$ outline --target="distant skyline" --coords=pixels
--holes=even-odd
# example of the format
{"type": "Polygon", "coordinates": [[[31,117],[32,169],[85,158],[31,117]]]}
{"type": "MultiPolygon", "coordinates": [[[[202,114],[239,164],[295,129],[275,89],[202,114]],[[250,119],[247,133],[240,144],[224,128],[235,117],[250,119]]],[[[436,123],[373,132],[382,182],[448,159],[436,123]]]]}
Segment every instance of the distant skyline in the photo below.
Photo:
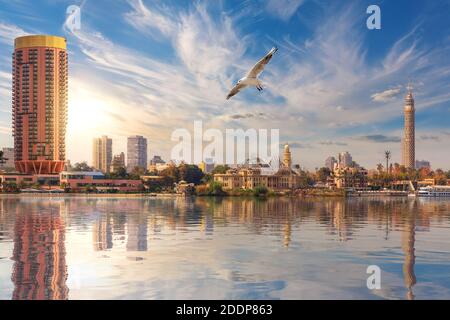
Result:
{"type": "Polygon", "coordinates": [[[293,163],[311,169],[324,166],[325,158],[348,150],[356,162],[370,169],[384,162],[384,150],[392,150],[392,163],[401,163],[401,145],[404,99],[408,82],[413,82],[416,112],[416,160],[429,160],[433,168],[450,169],[450,38],[450,1],[348,1],[344,2],[314,0],[222,1],[142,1],[136,0],[110,1],[12,1],[0,0],[0,42],[3,53],[0,57],[0,147],[13,147],[11,131],[11,58],[14,37],[27,34],[52,34],[66,37],[69,56],[69,114],[67,140],[67,158],[73,163],[81,161],[92,163],[92,138],[106,134],[113,139],[113,154],[127,151],[127,136],[141,135],[148,139],[149,158],[156,154],[168,161],[171,147],[177,143],[169,141],[172,131],[178,128],[192,129],[194,120],[202,120],[206,128],[255,128],[280,129],[280,142],[290,142],[293,163]],[[227,102],[224,98],[237,79],[275,44],[280,49],[260,78],[269,86],[261,93],[250,88],[227,102]],[[79,5],[81,9],[81,29],[72,33],[64,24],[68,5],[79,5]],[[381,30],[367,30],[366,25],[366,8],[371,4],[380,5],[382,19],[381,30]]]}

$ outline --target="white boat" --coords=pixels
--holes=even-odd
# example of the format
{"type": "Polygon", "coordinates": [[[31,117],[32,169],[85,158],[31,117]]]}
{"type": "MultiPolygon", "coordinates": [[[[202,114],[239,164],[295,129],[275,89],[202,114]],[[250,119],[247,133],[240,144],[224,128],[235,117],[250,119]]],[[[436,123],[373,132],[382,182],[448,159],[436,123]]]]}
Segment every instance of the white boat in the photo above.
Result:
{"type": "Polygon", "coordinates": [[[417,193],[417,196],[424,197],[450,197],[450,186],[426,186],[428,187],[420,187],[417,193]]]}

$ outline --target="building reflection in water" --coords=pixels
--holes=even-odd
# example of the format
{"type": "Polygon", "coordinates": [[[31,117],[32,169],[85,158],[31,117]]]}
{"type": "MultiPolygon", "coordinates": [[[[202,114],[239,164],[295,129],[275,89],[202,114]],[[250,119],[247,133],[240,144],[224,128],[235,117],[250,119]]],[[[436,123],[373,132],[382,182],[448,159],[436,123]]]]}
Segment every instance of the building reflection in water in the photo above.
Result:
{"type": "MultiPolygon", "coordinates": [[[[221,217],[225,222],[234,217],[242,224],[249,224],[260,234],[263,225],[270,225],[274,228],[279,225],[279,232],[283,237],[283,246],[288,247],[291,241],[292,225],[298,225],[301,220],[309,215],[309,210],[314,211],[316,221],[327,226],[328,232],[333,235],[337,235],[339,241],[348,241],[357,238],[357,231],[369,223],[378,225],[385,233],[384,239],[387,240],[391,231],[401,228],[402,232],[401,239],[401,247],[404,254],[404,262],[402,267],[404,278],[404,284],[407,291],[406,299],[414,299],[413,288],[417,281],[414,270],[415,262],[415,232],[416,224],[426,228],[430,225],[430,215],[438,211],[434,204],[418,204],[416,200],[412,202],[404,199],[398,201],[374,199],[352,200],[324,200],[318,201],[312,200],[308,202],[285,199],[271,199],[264,201],[226,199],[215,202],[213,215],[217,224],[217,217],[221,217]],[[418,213],[422,219],[417,219],[418,213]]],[[[204,221],[202,220],[202,230],[204,221]]]]}
{"type": "Polygon", "coordinates": [[[52,201],[40,201],[27,203],[17,207],[14,230],[14,246],[12,258],[15,262],[13,267],[12,280],[14,287],[12,299],[40,300],[49,299],[68,299],[68,288],[66,284],[67,276],[67,267],[65,257],[65,225],[60,213],[60,206],[64,204],[52,201]]]}
{"type": "Polygon", "coordinates": [[[294,250],[302,246],[302,241],[316,241],[311,232],[316,236],[328,235],[322,241],[335,241],[344,242],[357,240],[366,236],[365,232],[379,232],[383,235],[379,239],[390,240],[390,232],[401,232],[401,242],[393,245],[402,251],[404,258],[398,269],[402,275],[407,299],[415,299],[413,289],[417,281],[414,270],[415,264],[415,237],[416,227],[423,231],[430,229],[430,219],[445,219],[450,205],[446,204],[407,199],[308,199],[280,198],[256,199],[249,198],[204,198],[149,199],[90,199],[89,203],[72,200],[61,201],[53,200],[25,201],[2,201],[0,208],[0,237],[2,230],[14,231],[14,246],[13,259],[15,263],[12,278],[14,288],[13,299],[67,299],[69,291],[66,284],[67,272],[65,257],[65,222],[70,230],[83,224],[91,232],[94,251],[121,249],[125,247],[127,251],[148,251],[148,239],[165,239],[177,233],[200,233],[211,239],[215,232],[222,233],[224,228],[244,228],[240,232],[257,235],[271,234],[276,237],[276,245],[294,250]],[[311,233],[298,232],[302,228],[311,233]]]}
{"type": "Polygon", "coordinates": [[[104,216],[101,216],[98,220],[94,222],[93,229],[93,243],[95,251],[100,251],[110,249],[113,247],[112,230],[111,219],[108,214],[104,216]]]}
{"type": "MultiPolygon", "coordinates": [[[[413,208],[408,212],[408,216],[405,219],[405,223],[404,228],[402,234],[402,249],[405,256],[405,260],[403,266],[404,283],[407,290],[406,298],[409,300],[413,300],[415,297],[413,293],[413,287],[416,283],[416,278],[414,270],[415,260],[415,234],[416,216],[416,212],[417,208],[413,208]]],[[[416,207],[416,202],[411,202],[412,206],[416,207]]]]}
{"type": "Polygon", "coordinates": [[[291,241],[291,224],[289,219],[287,219],[284,229],[284,242],[283,240],[284,247],[288,248],[291,241]]]}
{"type": "Polygon", "coordinates": [[[147,202],[138,200],[124,201],[118,201],[118,199],[111,199],[107,200],[99,199],[96,201],[91,201],[91,205],[94,206],[97,212],[97,216],[93,223],[92,231],[93,245],[95,251],[101,251],[113,249],[114,245],[126,243],[126,251],[148,251],[148,234],[147,230],[150,225],[155,225],[155,216],[152,218],[149,217],[151,212],[147,202]]]}
{"type": "Polygon", "coordinates": [[[140,214],[132,214],[128,215],[127,220],[127,240],[126,247],[127,251],[147,251],[147,222],[144,215],[139,213],[140,214]]]}

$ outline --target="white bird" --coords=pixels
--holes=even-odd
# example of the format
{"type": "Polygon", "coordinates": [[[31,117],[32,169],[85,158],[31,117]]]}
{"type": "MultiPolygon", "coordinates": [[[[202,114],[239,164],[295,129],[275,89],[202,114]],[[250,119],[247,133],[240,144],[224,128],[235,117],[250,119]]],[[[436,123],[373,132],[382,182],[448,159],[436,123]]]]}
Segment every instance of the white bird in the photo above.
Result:
{"type": "Polygon", "coordinates": [[[227,100],[238,93],[243,89],[249,86],[255,86],[259,92],[263,90],[262,84],[258,78],[258,75],[263,71],[265,66],[271,59],[273,55],[279,48],[274,47],[260,60],[259,60],[247,74],[247,75],[239,80],[229,93],[226,98],[227,100]]]}

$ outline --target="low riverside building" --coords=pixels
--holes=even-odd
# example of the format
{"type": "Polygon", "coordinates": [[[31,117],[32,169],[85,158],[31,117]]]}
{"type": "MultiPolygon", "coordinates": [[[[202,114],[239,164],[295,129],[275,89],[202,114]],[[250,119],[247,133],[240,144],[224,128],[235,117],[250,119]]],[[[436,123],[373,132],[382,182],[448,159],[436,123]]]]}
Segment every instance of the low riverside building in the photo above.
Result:
{"type": "Polygon", "coordinates": [[[241,189],[253,189],[258,186],[263,186],[270,190],[278,191],[296,189],[300,187],[301,183],[300,176],[292,170],[286,167],[282,167],[275,173],[266,172],[261,168],[242,168],[230,169],[224,174],[214,174],[214,181],[221,183],[224,190],[241,189]]]}
{"type": "Polygon", "coordinates": [[[108,178],[101,172],[62,172],[60,175],[60,180],[61,186],[68,188],[74,191],[84,191],[90,188],[94,188],[99,191],[111,191],[111,190],[124,192],[128,192],[139,191],[143,189],[143,184],[141,180],[121,179],[114,179],[108,178]]]}
{"type": "Polygon", "coordinates": [[[165,176],[149,175],[142,175],[144,176],[140,176],[140,178],[143,182],[145,189],[149,191],[158,192],[169,187],[173,185],[171,179],[165,176]]]}
{"type": "Polygon", "coordinates": [[[41,187],[45,189],[58,189],[60,186],[60,176],[57,174],[41,174],[37,175],[33,174],[9,173],[2,173],[0,176],[0,188],[2,188],[9,184],[10,185],[16,185],[18,188],[41,187]]]}
{"type": "Polygon", "coordinates": [[[358,166],[354,167],[341,167],[337,166],[333,172],[334,182],[337,188],[342,189],[347,189],[364,190],[368,189],[368,171],[363,168],[358,166]]]}
{"type": "Polygon", "coordinates": [[[186,181],[182,180],[180,182],[175,184],[174,190],[176,193],[188,195],[196,193],[195,192],[195,187],[194,183],[187,183],[186,181]]]}
{"type": "Polygon", "coordinates": [[[154,183],[159,184],[164,182],[165,178],[164,176],[150,175],[143,175],[139,177],[143,182],[151,184],[154,183]]]}
{"type": "Polygon", "coordinates": [[[259,158],[247,160],[245,166],[234,168],[227,170],[225,174],[214,174],[214,181],[221,183],[224,190],[242,189],[251,190],[257,187],[265,187],[270,190],[275,191],[291,190],[301,188],[301,178],[299,174],[292,169],[292,159],[289,144],[284,145],[283,161],[279,163],[280,165],[277,171],[274,171],[269,164],[262,162],[259,158]]]}
{"type": "Polygon", "coordinates": [[[120,168],[125,168],[125,155],[122,151],[120,154],[116,155],[113,156],[113,160],[112,160],[110,168],[111,172],[116,173],[118,172],[120,168]]]}
{"type": "Polygon", "coordinates": [[[165,161],[160,157],[162,156],[155,155],[150,161],[148,166],[147,169],[150,172],[158,172],[163,170],[167,168],[168,166],[165,161]]]}
{"type": "Polygon", "coordinates": [[[450,179],[447,179],[443,181],[439,182],[438,179],[432,178],[425,178],[425,179],[418,181],[417,182],[417,183],[419,187],[431,186],[435,186],[440,184],[449,185],[450,185],[450,179]]]}

